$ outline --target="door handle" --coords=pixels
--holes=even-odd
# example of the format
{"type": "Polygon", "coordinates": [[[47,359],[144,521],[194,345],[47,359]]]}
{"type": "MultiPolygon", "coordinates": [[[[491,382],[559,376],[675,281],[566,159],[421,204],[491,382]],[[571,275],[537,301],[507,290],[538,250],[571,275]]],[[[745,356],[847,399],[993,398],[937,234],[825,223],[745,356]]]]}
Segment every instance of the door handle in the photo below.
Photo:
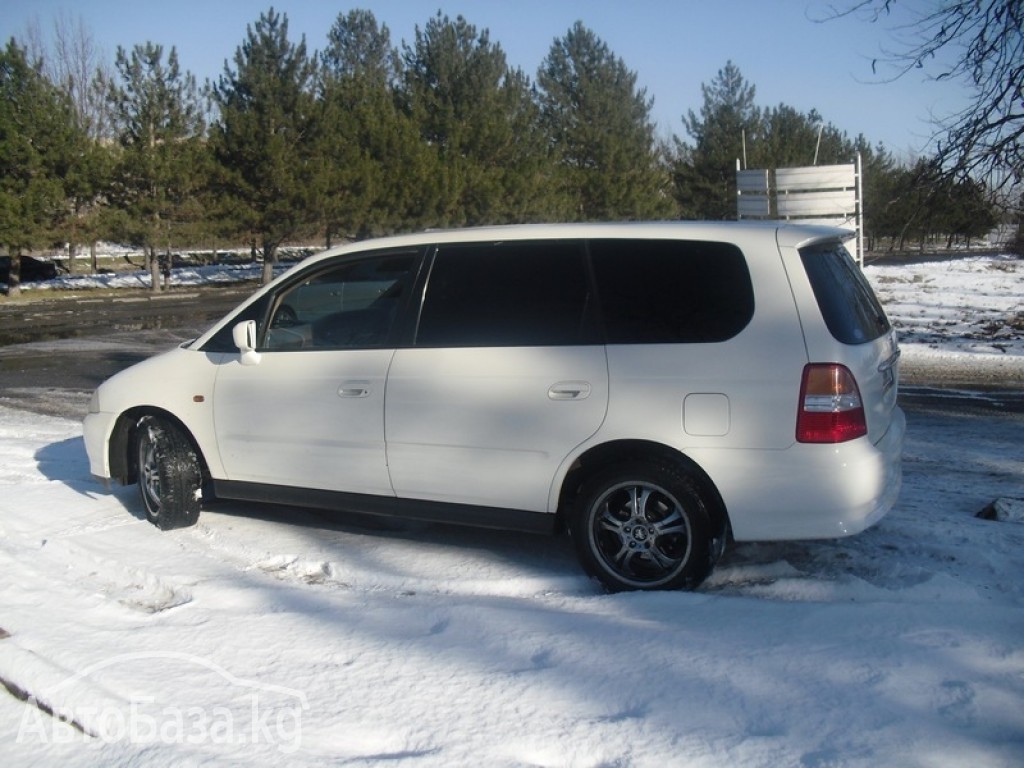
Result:
{"type": "Polygon", "coordinates": [[[341,384],[338,391],[339,396],[345,398],[362,398],[367,397],[370,393],[370,383],[365,381],[349,381],[341,384]]]}
{"type": "Polygon", "coordinates": [[[579,400],[586,399],[591,393],[591,384],[581,381],[568,381],[566,382],[559,382],[551,386],[548,391],[548,398],[554,400],[579,400]]]}

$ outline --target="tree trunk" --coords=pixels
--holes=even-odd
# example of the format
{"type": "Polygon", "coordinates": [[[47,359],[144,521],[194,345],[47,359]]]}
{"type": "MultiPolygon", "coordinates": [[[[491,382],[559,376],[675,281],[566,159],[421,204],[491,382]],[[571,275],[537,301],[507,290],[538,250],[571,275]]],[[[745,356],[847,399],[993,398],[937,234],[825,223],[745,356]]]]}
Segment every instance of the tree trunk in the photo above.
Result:
{"type": "Polygon", "coordinates": [[[21,267],[21,256],[20,252],[12,252],[8,281],[8,288],[7,295],[10,297],[20,295],[21,289],[20,271],[21,267]]]}
{"type": "Polygon", "coordinates": [[[97,244],[94,239],[90,244],[90,258],[92,274],[98,274],[97,244]]]}
{"type": "Polygon", "coordinates": [[[148,248],[148,263],[151,282],[151,291],[156,292],[160,291],[160,273],[159,260],[156,249],[153,245],[148,248]]]}
{"type": "Polygon", "coordinates": [[[161,264],[162,286],[162,290],[167,291],[170,287],[171,272],[173,264],[173,257],[168,247],[165,253],[164,258],[161,264]]]}
{"type": "Polygon", "coordinates": [[[273,278],[273,269],[277,259],[277,246],[271,244],[264,240],[263,247],[263,264],[261,284],[266,286],[273,278]]]}

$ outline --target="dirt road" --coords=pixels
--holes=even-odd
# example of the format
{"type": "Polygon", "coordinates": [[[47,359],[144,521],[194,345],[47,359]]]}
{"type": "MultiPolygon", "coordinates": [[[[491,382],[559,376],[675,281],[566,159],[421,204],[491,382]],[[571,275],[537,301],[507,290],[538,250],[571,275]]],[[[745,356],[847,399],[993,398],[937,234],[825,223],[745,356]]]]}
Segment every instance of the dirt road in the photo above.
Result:
{"type": "Polygon", "coordinates": [[[80,418],[85,412],[92,390],[106,378],[133,364],[199,335],[256,289],[251,284],[174,291],[152,296],[146,291],[122,291],[103,297],[92,295],[0,302],[0,403],[44,413],[80,418]]]}

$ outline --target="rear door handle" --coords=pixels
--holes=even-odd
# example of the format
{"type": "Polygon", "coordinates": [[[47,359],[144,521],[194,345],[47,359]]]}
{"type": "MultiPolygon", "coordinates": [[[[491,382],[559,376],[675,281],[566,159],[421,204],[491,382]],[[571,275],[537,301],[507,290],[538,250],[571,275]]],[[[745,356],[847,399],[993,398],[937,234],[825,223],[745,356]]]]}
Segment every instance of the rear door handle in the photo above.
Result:
{"type": "Polygon", "coordinates": [[[565,382],[559,382],[551,386],[548,391],[548,397],[553,400],[582,400],[587,398],[591,393],[592,389],[589,383],[581,381],[569,381],[565,382]]]}
{"type": "Polygon", "coordinates": [[[345,398],[362,398],[367,397],[370,393],[370,383],[366,381],[348,381],[341,384],[338,391],[339,396],[345,398]]]}

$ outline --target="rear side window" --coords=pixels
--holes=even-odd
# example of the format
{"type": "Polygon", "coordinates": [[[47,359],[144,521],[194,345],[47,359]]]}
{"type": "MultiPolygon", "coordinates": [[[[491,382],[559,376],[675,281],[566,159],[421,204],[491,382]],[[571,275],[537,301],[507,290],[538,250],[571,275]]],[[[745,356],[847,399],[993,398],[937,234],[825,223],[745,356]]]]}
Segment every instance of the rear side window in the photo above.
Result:
{"type": "Polygon", "coordinates": [[[722,342],[738,334],[752,319],[754,308],[754,293],[745,258],[735,245],[719,242],[660,240],[600,240],[591,242],[590,248],[607,340],[609,344],[703,343],[722,342]]]}
{"type": "Polygon", "coordinates": [[[589,290],[582,248],[578,243],[513,243],[502,244],[442,245],[437,253],[429,276],[416,337],[417,346],[469,347],[474,346],[545,346],[585,344],[593,341],[588,322],[589,290]]]}
{"type": "Polygon", "coordinates": [[[825,323],[833,337],[841,343],[855,345],[875,340],[888,332],[891,326],[887,317],[865,277],[843,245],[839,243],[830,243],[802,249],[800,253],[803,264],[825,323]]]}

